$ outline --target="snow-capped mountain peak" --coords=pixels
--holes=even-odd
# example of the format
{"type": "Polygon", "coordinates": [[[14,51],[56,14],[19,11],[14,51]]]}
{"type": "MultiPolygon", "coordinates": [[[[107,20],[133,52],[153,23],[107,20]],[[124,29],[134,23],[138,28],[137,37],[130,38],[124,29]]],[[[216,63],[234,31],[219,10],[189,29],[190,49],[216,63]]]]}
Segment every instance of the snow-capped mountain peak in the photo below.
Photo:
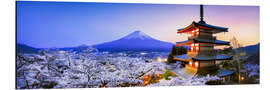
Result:
{"type": "Polygon", "coordinates": [[[148,35],[140,31],[137,31],[133,32],[124,37],[117,40],[111,41],[112,42],[107,42],[100,44],[92,46],[96,48],[100,51],[134,51],[169,51],[173,45],[172,43],[162,41],[155,39],[148,35]]]}
{"type": "Polygon", "coordinates": [[[148,39],[153,39],[151,37],[141,31],[136,31],[122,38],[123,39],[143,39],[141,40],[148,39]]]}

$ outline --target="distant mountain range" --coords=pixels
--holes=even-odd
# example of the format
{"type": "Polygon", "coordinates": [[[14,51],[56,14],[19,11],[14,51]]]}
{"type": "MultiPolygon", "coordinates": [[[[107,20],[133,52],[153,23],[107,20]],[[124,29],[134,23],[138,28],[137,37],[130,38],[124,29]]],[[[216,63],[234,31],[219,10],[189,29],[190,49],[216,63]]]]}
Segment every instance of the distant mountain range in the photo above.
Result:
{"type": "Polygon", "coordinates": [[[40,49],[41,50],[42,49],[32,47],[24,44],[17,44],[16,48],[17,47],[16,49],[17,53],[38,53],[40,49]]]}
{"type": "MultiPolygon", "coordinates": [[[[113,52],[132,51],[170,51],[172,47],[175,44],[171,43],[162,41],[155,39],[144,33],[140,31],[136,31],[124,37],[114,41],[102,43],[101,44],[93,45],[93,47],[98,49],[100,51],[109,51],[113,52]]],[[[17,44],[17,52],[20,53],[38,53],[39,50],[43,50],[40,48],[36,48],[22,44],[17,44]]],[[[62,50],[66,50],[79,51],[79,52],[86,49],[91,46],[84,45],[80,45],[82,46],[73,47],[69,47],[57,48],[55,49],[62,50]]]]}
{"type": "Polygon", "coordinates": [[[114,41],[102,43],[102,44],[95,45],[92,47],[94,47],[101,51],[170,51],[172,47],[175,44],[171,43],[162,41],[155,39],[140,31],[136,31],[124,37],[114,41]]]}
{"type": "Polygon", "coordinates": [[[249,63],[254,64],[260,64],[260,43],[257,43],[259,44],[247,46],[242,48],[242,50],[246,52],[249,56],[247,59],[249,63]]]}
{"type": "Polygon", "coordinates": [[[259,43],[255,45],[250,45],[242,48],[242,50],[251,55],[254,54],[258,53],[260,49],[260,43],[259,43]]]}

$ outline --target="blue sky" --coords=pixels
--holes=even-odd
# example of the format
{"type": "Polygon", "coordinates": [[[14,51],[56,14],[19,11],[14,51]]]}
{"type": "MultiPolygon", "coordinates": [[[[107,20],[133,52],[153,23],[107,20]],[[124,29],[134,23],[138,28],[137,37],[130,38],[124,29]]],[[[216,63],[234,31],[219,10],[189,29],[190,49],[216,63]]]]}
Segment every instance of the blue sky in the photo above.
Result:
{"type": "MultiPolygon", "coordinates": [[[[193,21],[199,21],[199,5],[177,5],[173,4],[169,5],[165,4],[137,4],[103,3],[90,3],[85,2],[81,3],[77,2],[42,2],[20,1],[17,4],[17,42],[39,48],[60,47],[67,47],[76,46],[84,44],[90,45],[97,44],[118,39],[134,31],[139,30],[157,39],[174,43],[176,41],[186,40],[186,38],[177,34],[176,31],[178,28],[182,28],[188,25],[193,21]]],[[[236,36],[238,38],[245,44],[246,42],[254,44],[259,42],[259,6],[205,6],[205,21],[208,23],[229,28],[229,33],[220,35],[221,39],[225,40],[229,40],[232,36],[236,36]],[[252,40],[247,40],[246,41],[248,32],[253,34],[248,37],[252,40]],[[240,35],[241,32],[245,33],[240,35]]]]}

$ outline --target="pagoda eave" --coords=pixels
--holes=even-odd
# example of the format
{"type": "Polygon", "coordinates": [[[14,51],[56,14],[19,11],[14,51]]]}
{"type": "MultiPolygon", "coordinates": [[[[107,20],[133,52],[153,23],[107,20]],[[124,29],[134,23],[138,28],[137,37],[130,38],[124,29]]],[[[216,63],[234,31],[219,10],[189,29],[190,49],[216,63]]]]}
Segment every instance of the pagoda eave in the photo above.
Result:
{"type": "Polygon", "coordinates": [[[214,58],[204,59],[196,58],[192,58],[192,60],[197,61],[206,61],[219,60],[217,61],[226,60],[232,60],[232,55],[231,57],[225,58],[219,59],[221,58],[214,58]]]}
{"type": "Polygon", "coordinates": [[[180,29],[179,28],[177,33],[184,33],[200,28],[198,29],[202,29],[208,32],[214,33],[227,32],[228,32],[228,28],[216,26],[208,24],[201,23],[197,23],[194,21],[193,20],[192,24],[184,28],[180,29]]]}
{"type": "Polygon", "coordinates": [[[180,42],[176,42],[176,46],[178,47],[179,46],[187,46],[193,43],[205,43],[217,45],[230,45],[230,42],[218,40],[212,40],[198,39],[191,39],[186,41],[180,42]]]}
{"type": "Polygon", "coordinates": [[[192,59],[183,59],[174,57],[173,60],[186,62],[192,61],[192,59]]]}
{"type": "Polygon", "coordinates": [[[193,43],[206,43],[218,45],[230,45],[230,42],[218,40],[212,40],[198,39],[191,39],[195,42],[193,43]]]}
{"type": "Polygon", "coordinates": [[[188,62],[186,61],[193,61],[191,60],[198,61],[206,61],[219,60],[219,61],[222,60],[232,60],[233,57],[231,56],[224,55],[220,54],[215,56],[216,57],[203,57],[201,56],[189,57],[188,54],[184,54],[182,55],[174,56],[174,60],[184,61],[188,62]]]}
{"type": "Polygon", "coordinates": [[[180,29],[179,28],[177,33],[185,33],[196,29],[198,28],[194,26],[194,22],[193,20],[192,24],[184,28],[180,29]]]}
{"type": "Polygon", "coordinates": [[[194,22],[194,26],[199,27],[205,27],[201,29],[207,28],[205,29],[211,29],[217,31],[224,32],[228,32],[228,28],[216,26],[208,24],[198,23],[194,22]]]}
{"type": "Polygon", "coordinates": [[[219,70],[218,75],[220,77],[225,77],[230,75],[236,72],[232,71],[233,70],[219,70]]]}
{"type": "Polygon", "coordinates": [[[192,40],[188,40],[190,41],[177,42],[176,44],[177,48],[179,46],[186,46],[191,44],[195,42],[192,40]]]}

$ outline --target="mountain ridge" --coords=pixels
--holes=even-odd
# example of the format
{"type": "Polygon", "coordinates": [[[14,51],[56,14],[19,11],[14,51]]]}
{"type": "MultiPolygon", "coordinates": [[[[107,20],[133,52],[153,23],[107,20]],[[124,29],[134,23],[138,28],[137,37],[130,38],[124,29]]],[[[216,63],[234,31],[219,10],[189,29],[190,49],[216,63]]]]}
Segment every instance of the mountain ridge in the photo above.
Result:
{"type": "Polygon", "coordinates": [[[39,48],[35,48],[31,46],[29,46],[25,44],[19,44],[19,42],[16,46],[16,53],[39,53],[39,50],[42,50],[39,48]]]}
{"type": "Polygon", "coordinates": [[[260,52],[260,43],[258,43],[258,44],[246,46],[241,49],[249,54],[257,54],[255,53],[260,52]]]}
{"type": "Polygon", "coordinates": [[[112,41],[99,44],[95,45],[92,46],[98,49],[98,50],[105,51],[170,51],[172,47],[175,44],[167,42],[158,40],[153,38],[150,36],[140,31],[135,31],[119,39],[112,41]]]}

